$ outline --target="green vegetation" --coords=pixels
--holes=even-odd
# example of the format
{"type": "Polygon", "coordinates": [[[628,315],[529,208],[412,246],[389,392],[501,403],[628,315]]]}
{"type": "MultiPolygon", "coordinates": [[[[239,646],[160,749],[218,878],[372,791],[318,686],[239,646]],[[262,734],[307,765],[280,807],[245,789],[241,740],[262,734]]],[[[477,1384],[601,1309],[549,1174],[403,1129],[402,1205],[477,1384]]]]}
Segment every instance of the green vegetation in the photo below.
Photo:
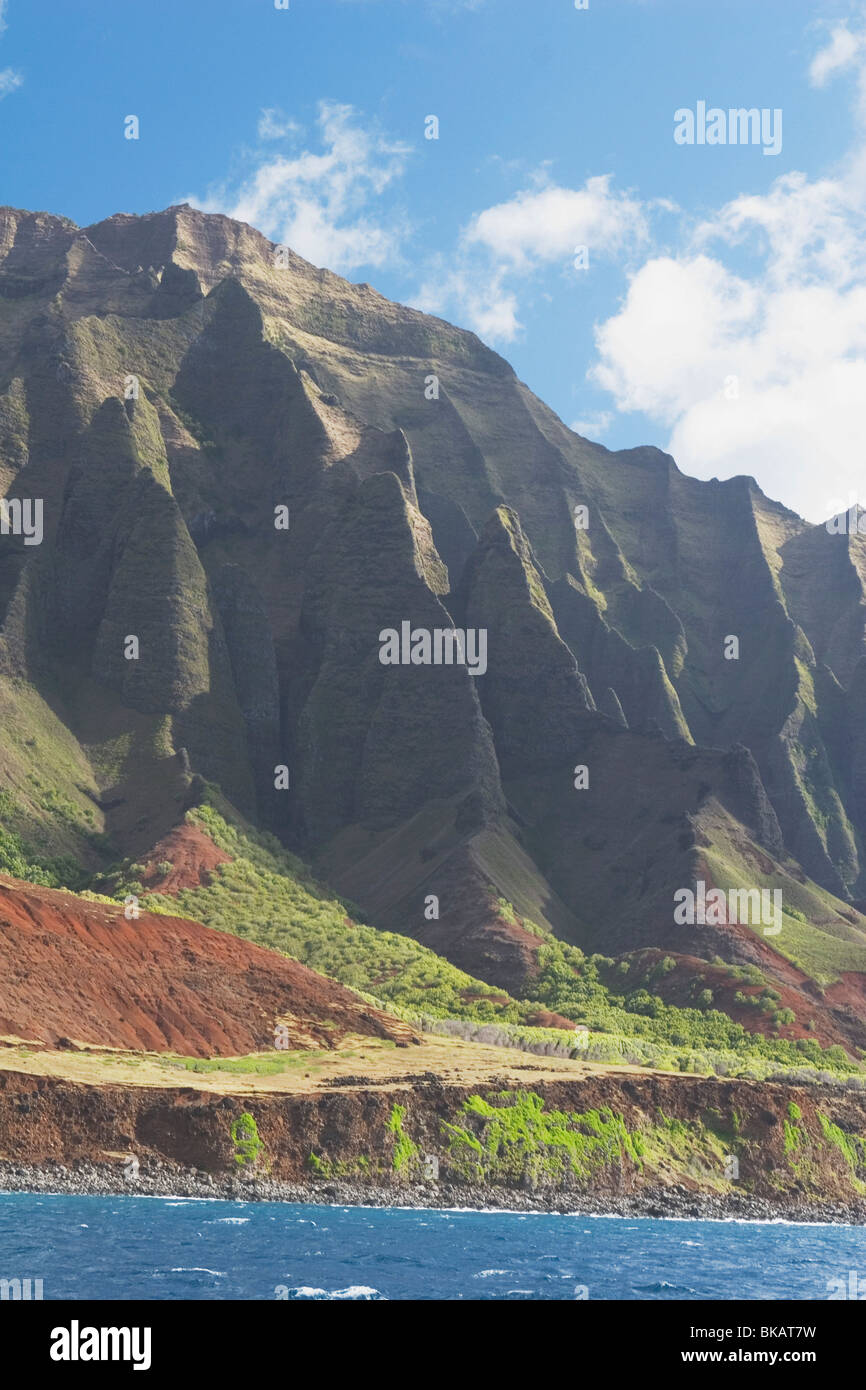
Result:
{"type": "Polygon", "coordinates": [[[6,828],[2,822],[15,814],[15,805],[9,793],[0,793],[0,872],[43,887],[78,889],[83,888],[89,880],[89,875],[71,855],[52,856],[43,854],[32,844],[24,840],[16,831],[6,828]]]}
{"type": "Polygon", "coordinates": [[[607,1108],[582,1113],[547,1111],[543,1099],[533,1092],[519,1093],[503,1091],[493,1097],[502,1104],[495,1105],[476,1094],[465,1101],[462,1108],[469,1122],[464,1126],[445,1123],[442,1131],[448,1136],[450,1165],[466,1180],[512,1183],[527,1179],[532,1183],[561,1181],[569,1174],[585,1180],[605,1165],[622,1162],[626,1157],[638,1165],[642,1160],[643,1147],[641,1135],[629,1133],[622,1118],[607,1108]]]}
{"type": "MultiPolygon", "coordinates": [[[[737,1058],[797,1066],[806,1063],[829,1070],[851,1072],[859,1069],[839,1045],[824,1050],[813,1039],[787,1040],[751,1032],[723,1012],[713,1008],[709,990],[698,995],[699,1007],[683,1007],[669,1004],[643,987],[622,993],[623,979],[615,961],[600,955],[586,956],[571,944],[546,938],[538,954],[540,971],[532,983],[533,996],[546,1007],[587,1026],[592,1032],[632,1040],[643,1039],[665,1052],[672,1048],[704,1054],[728,1054],[719,1060],[726,1069],[737,1068],[737,1058]]],[[[766,987],[763,975],[754,967],[741,967],[750,982],[764,984],[764,1003],[756,999],[755,1007],[775,1014],[779,995],[766,987]]],[[[687,1065],[682,1070],[704,1069],[687,1065]]],[[[671,973],[663,960],[664,974],[671,973]]],[[[749,1002],[754,996],[742,995],[749,1002]]]]}
{"type": "MultiPolygon", "coordinates": [[[[332,1160],[312,1151],[308,1158],[308,1165],[313,1175],[326,1180],[375,1177],[381,1179],[388,1177],[388,1169],[380,1162],[371,1161],[369,1155],[358,1155],[349,1159],[332,1160]]],[[[394,1144],[390,1168],[390,1175],[399,1179],[410,1179],[416,1176],[419,1165],[420,1150],[405,1131],[404,1126],[406,1107],[395,1103],[386,1125],[387,1132],[393,1136],[394,1144]]]]}
{"type": "Polygon", "coordinates": [[[664,1173],[690,1176],[719,1191],[728,1190],[731,1182],[729,1160],[737,1145],[734,1129],[727,1126],[718,1112],[713,1111],[686,1121],[659,1112],[656,1121],[642,1133],[645,1163],[664,1173]]]}
{"type": "MultiPolygon", "coordinates": [[[[209,885],[184,890],[172,897],[151,893],[142,905],[185,915],[217,929],[230,932],[282,952],[397,1011],[436,1016],[519,1022],[537,1011],[538,1005],[525,1004],[470,976],[411,939],[361,923],[347,913],[347,906],[318,883],[305,865],[281,846],[273,836],[230,824],[213,806],[202,806],[188,817],[234,858],[220,867],[209,885]]],[[[102,880],[118,898],[135,891],[132,865],[124,865],[102,880]]]]}
{"type": "Polygon", "coordinates": [[[92,768],[80,744],[46,701],[28,685],[0,675],[0,724],[3,750],[0,783],[0,871],[45,886],[78,889],[88,878],[82,862],[96,863],[106,849],[97,801],[98,791],[92,768]]]}
{"type": "Polygon", "coordinates": [[[800,1043],[772,1042],[759,1035],[747,1035],[744,1048],[695,1048],[685,1051],[665,1042],[622,1033],[591,1030],[582,1043],[577,1045],[574,1033],[560,1029],[540,1028],[499,1024],[479,1024],[464,1020],[422,1018],[414,1020],[426,1032],[443,1034],[489,1045],[513,1047],[542,1056],[556,1056],[617,1065],[624,1064],[699,1075],[716,1075],[758,1080],[787,1077],[802,1082],[848,1077],[851,1084],[860,1084],[863,1067],[850,1060],[840,1047],[831,1059],[829,1050],[817,1049],[820,1060],[816,1063],[807,1058],[800,1043]],[[753,1052],[746,1049],[753,1036],[757,1046],[753,1052]]]}
{"type": "Polygon", "coordinates": [[[308,1164],[312,1176],[331,1181],[341,1179],[368,1178],[379,1170],[371,1164],[369,1157],[361,1155],[349,1160],[331,1161],[311,1152],[308,1158],[308,1164]]]}
{"type": "MultiPolygon", "coordinates": [[[[579,1111],[554,1110],[537,1092],[509,1089],[470,1094],[450,1121],[441,1121],[442,1158],[449,1173],[467,1183],[551,1188],[592,1185],[606,1172],[604,1181],[619,1185],[618,1170],[640,1168],[647,1182],[688,1180],[720,1193],[751,1189],[752,1178],[742,1180],[733,1158],[736,1153],[760,1164],[764,1179],[781,1192],[790,1192],[792,1183],[817,1196],[826,1188],[826,1170],[816,1157],[823,1144],[797,1123],[803,1119],[799,1105],[789,1104],[785,1124],[785,1167],[767,1168],[762,1143],[741,1138],[741,1116],[710,1107],[685,1119],[659,1111],[635,1124],[609,1106],[579,1111]]],[[[837,1148],[846,1162],[853,1191],[866,1194],[866,1141],[845,1131],[817,1111],[825,1144],[837,1148]]],[[[382,1181],[390,1175],[387,1163],[361,1155],[334,1161],[312,1152],[308,1161],[311,1172],[320,1178],[369,1177],[382,1181]]],[[[396,1141],[390,1177],[417,1177],[418,1147],[405,1135],[405,1107],[396,1105],[386,1126],[396,1141]]]]}
{"type": "Polygon", "coordinates": [[[256,1164],[260,1159],[264,1146],[259,1136],[255,1119],[250,1113],[245,1112],[231,1125],[231,1137],[235,1147],[235,1162],[241,1166],[251,1166],[256,1164]]]}
{"type": "MultiPolygon", "coordinates": [[[[238,1057],[219,1057],[210,1059],[194,1058],[175,1058],[163,1059],[166,1064],[199,1074],[222,1073],[236,1075],[275,1076],[298,1070],[310,1071],[316,1068],[321,1060],[333,1055],[324,1051],[299,1051],[292,1052],[256,1053],[238,1057]]],[[[351,1052],[343,1052],[344,1057],[351,1058],[357,1055],[351,1052]]],[[[393,1045],[381,1040],[379,1046],[393,1045]]]]}
{"type": "Polygon", "coordinates": [[[792,1154],[797,1152],[800,1148],[803,1142],[803,1135],[801,1130],[787,1118],[784,1123],[784,1148],[786,1154],[792,1154]]]}
{"type": "Polygon", "coordinates": [[[404,1106],[395,1104],[388,1122],[387,1129],[395,1136],[395,1142],[393,1160],[393,1169],[396,1176],[408,1177],[417,1161],[419,1152],[418,1148],[405,1132],[403,1127],[406,1111],[404,1106]]]}
{"type": "MultiPolygon", "coordinates": [[[[850,1074],[861,1068],[838,1045],[825,1050],[812,1038],[793,1041],[752,1032],[713,1006],[713,991],[694,987],[692,1007],[668,1004],[651,988],[677,969],[672,957],[663,957],[644,969],[597,954],[590,956],[519,915],[504,898],[495,904],[502,916],[532,932],[539,939],[538,972],[530,984],[531,998],[516,998],[467,974],[412,939],[365,924],[357,907],[330,893],[274,836],[252,829],[211,786],[205,803],[187,816],[232,858],[215,872],[210,883],[171,896],[144,892],[142,864],[127,860],[110,871],[91,876],[89,896],[116,901],[134,892],[148,911],[183,915],[277,950],[346,985],[382,1007],[431,1029],[449,1019],[475,1026],[475,1032],[457,1033],[480,1041],[602,1062],[629,1063],[672,1071],[762,1078],[781,1068],[818,1068],[827,1073],[850,1074]],[[590,1047],[577,1051],[573,1033],[533,1027],[529,1021],[547,1009],[590,1029],[590,1047]]],[[[12,831],[0,831],[0,869],[33,882],[82,887],[84,875],[77,865],[35,857],[12,831]]],[[[743,1002],[778,1021],[793,1018],[755,966],[725,967],[731,977],[763,990],[759,996],[739,992],[743,1002]]],[[[257,1058],[248,1065],[259,1074],[277,1074],[293,1064],[287,1059],[257,1058]]],[[[209,1070],[210,1064],[193,1059],[183,1063],[193,1071],[209,1070]]]]}
{"type": "Polygon", "coordinates": [[[866,1141],[859,1136],[848,1133],[831,1121],[821,1110],[816,1111],[825,1141],[839,1150],[850,1170],[853,1185],[859,1193],[866,1194],[866,1183],[863,1179],[866,1174],[866,1141]]]}
{"type": "MultiPolygon", "coordinates": [[[[782,930],[773,940],[773,948],[822,985],[830,984],[846,971],[866,972],[866,946],[862,933],[838,914],[838,902],[830,893],[810,881],[801,883],[789,875],[754,873],[754,887],[783,890],[782,930]]],[[[719,843],[705,850],[706,863],[715,885],[726,892],[740,883],[742,872],[733,853],[725,855],[719,843]]]]}
{"type": "MultiPolygon", "coordinates": [[[[521,924],[539,937],[538,973],[531,984],[532,998],[517,999],[468,975],[413,940],[357,921],[358,910],[330,894],[303,863],[270,835],[248,827],[212,788],[207,803],[187,816],[233,859],[219,867],[208,885],[183,890],[175,896],[151,894],[142,900],[147,910],[178,913],[277,950],[356,990],[383,1007],[425,1026],[446,1020],[460,1020],[480,1026],[495,1025],[494,1035],[477,1039],[576,1056],[574,1037],[562,1030],[535,1029],[527,1021],[548,1009],[591,1029],[590,1060],[634,1063],[671,1070],[763,1077],[779,1067],[814,1067],[847,1074],[859,1069],[839,1046],[824,1050],[814,1039],[791,1041],[752,1033],[718,1009],[671,1006],[644,988],[629,990],[613,959],[588,955],[524,919],[521,924]]],[[[138,866],[127,862],[98,882],[120,898],[136,890],[138,866]]],[[[744,980],[764,984],[764,977],[752,967],[742,967],[744,980]]],[[[666,975],[675,964],[667,957],[659,964],[666,975]]],[[[504,914],[515,910],[504,900],[496,906],[504,914]]]]}

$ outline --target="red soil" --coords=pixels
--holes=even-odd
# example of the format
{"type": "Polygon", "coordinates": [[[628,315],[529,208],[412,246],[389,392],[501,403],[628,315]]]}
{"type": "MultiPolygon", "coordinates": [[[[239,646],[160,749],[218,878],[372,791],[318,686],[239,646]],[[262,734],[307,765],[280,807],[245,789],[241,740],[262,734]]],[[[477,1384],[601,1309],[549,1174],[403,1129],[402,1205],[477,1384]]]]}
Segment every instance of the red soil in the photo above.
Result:
{"type": "Polygon", "coordinates": [[[147,868],[142,880],[149,891],[170,894],[207,884],[218,864],[230,862],[230,856],[216,846],[208,836],[195,826],[185,823],[178,826],[162,839],[147,856],[147,868]],[[171,863],[172,867],[167,873],[161,872],[159,866],[164,863],[171,863]]]}
{"type": "Polygon", "coordinates": [[[858,972],[843,972],[838,980],[826,988],[824,996],[829,1003],[849,1006],[862,1014],[866,1008],[866,975],[858,972]]]}
{"type": "Polygon", "coordinates": [[[556,1013],[546,1010],[542,1010],[527,1017],[526,1022],[528,1026],[565,1030],[569,1032],[574,1032],[576,1026],[574,1021],[556,1013]]]}
{"type": "Polygon", "coordinates": [[[406,1041],[414,1037],[408,1026],[368,1006],[348,989],[281,955],[185,919],[144,913],[136,920],[125,920],[122,906],[91,902],[69,893],[41,888],[0,875],[0,1033],[56,1046],[59,1040],[129,1049],[175,1052],[192,1056],[237,1055],[273,1048],[275,1022],[286,1022],[290,1048],[330,1047],[349,1032],[406,1041]]]}

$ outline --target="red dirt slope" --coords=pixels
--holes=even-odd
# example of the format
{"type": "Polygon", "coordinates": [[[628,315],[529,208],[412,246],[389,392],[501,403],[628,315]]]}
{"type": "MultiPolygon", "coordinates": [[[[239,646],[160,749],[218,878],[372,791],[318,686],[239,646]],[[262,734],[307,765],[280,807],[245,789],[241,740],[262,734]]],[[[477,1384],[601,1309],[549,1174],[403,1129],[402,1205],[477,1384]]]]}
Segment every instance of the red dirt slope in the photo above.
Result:
{"type": "Polygon", "coordinates": [[[707,962],[704,958],[649,947],[620,958],[629,964],[628,976],[610,975],[607,981],[625,992],[643,987],[669,1004],[684,1008],[696,1006],[699,993],[708,988],[712,994],[712,1007],[722,1011],[749,1031],[792,1041],[807,1037],[825,1047],[840,1044],[855,1058],[866,1045],[866,1023],[863,1018],[866,1001],[866,975],[848,973],[823,991],[797,967],[773,951],[748,928],[734,922],[723,929],[728,935],[726,946],[741,944],[737,962],[755,964],[763,973],[762,984],[737,976],[731,964],[707,962]],[[775,991],[774,1009],[790,1009],[795,1017],[792,1023],[775,1024],[770,1010],[759,1007],[759,998],[769,986],[775,991]],[[658,968],[665,957],[675,962],[675,969],[659,975],[658,968]],[[742,998],[755,1000],[750,1006],[742,998]]]}
{"type": "Polygon", "coordinates": [[[147,867],[142,880],[149,891],[167,894],[175,894],[187,888],[194,888],[209,882],[214,869],[221,863],[230,862],[230,856],[222,850],[204,833],[194,825],[184,823],[176,827],[157,844],[147,857],[147,867]],[[165,863],[172,867],[166,872],[161,869],[165,863]]]}
{"type": "Polygon", "coordinates": [[[144,913],[136,921],[126,921],[121,906],[91,902],[69,893],[41,888],[0,875],[0,1036],[14,1036],[55,1046],[59,1040],[196,1056],[236,1055],[273,1048],[275,1021],[286,1022],[290,1048],[330,1047],[349,1032],[388,1038],[404,1044],[415,1037],[410,1027],[372,1008],[346,988],[279,954],[185,919],[144,913]]]}

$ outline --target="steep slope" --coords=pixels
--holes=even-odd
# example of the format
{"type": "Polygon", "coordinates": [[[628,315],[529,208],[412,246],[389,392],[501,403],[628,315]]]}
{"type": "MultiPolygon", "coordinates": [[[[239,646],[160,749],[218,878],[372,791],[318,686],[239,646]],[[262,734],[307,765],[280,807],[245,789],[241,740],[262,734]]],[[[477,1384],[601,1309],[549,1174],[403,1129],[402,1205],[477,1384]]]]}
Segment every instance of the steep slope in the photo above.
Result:
{"type": "Polygon", "coordinates": [[[122,908],[30,886],[2,876],[0,880],[0,1035],[55,1046],[83,1045],[137,1049],[197,1056],[234,1055],[273,1048],[275,1025],[284,1023],[286,1042],[293,1048],[331,1047],[350,1032],[404,1042],[414,1035],[403,1023],[373,1008],[340,985],[285,957],[181,918],[144,913],[128,921],[122,908]]]}
{"type": "MultiPolygon", "coordinates": [[[[582,1055],[573,1030],[575,1022],[591,1030],[599,1060],[625,1059],[677,1069],[729,1071],[766,1063],[848,1070],[866,1043],[861,934],[853,911],[846,919],[835,914],[828,894],[788,879],[803,911],[789,907],[791,928],[814,976],[750,929],[732,921],[722,929],[678,929],[672,950],[632,950],[615,959],[600,953],[590,955],[538,927],[538,900],[525,892],[522,906],[486,895],[478,875],[484,866],[525,890],[515,877],[515,839],[490,830],[474,838],[466,884],[477,896],[412,935],[389,933],[360,920],[357,906],[335,899],[273,836],[255,831],[220,800],[221,811],[208,799],[140,865],[126,865],[108,875],[102,886],[120,898],[127,891],[142,892],[145,907],[185,916],[299,958],[330,977],[383,1001],[382,1007],[425,1023],[426,1029],[494,1041],[582,1055]],[[502,974],[504,960],[515,963],[522,950],[522,970],[514,970],[513,994],[456,968],[442,956],[473,955],[488,975],[502,974]],[[691,954],[701,939],[722,953],[707,961],[691,954]],[[807,924],[807,912],[823,924],[819,930],[807,924]]],[[[387,882],[388,842],[360,865],[381,867],[387,882]]],[[[765,873],[786,876],[761,850],[739,846],[756,854],[765,873]]],[[[720,821],[719,840],[729,828],[742,835],[740,824],[729,817],[720,821]]],[[[545,881],[533,866],[528,881],[541,887],[545,881]]],[[[658,931],[669,931],[665,915],[659,917],[658,931]]],[[[696,871],[708,876],[710,869],[696,860],[696,871]]]]}
{"type": "Polygon", "coordinates": [[[809,527],[744,478],[699,483],[654,448],[612,453],[571,433],[478,338],[309,265],[242,224],[182,206],[143,217],[119,215],[84,230],[51,215],[0,209],[0,488],[12,505],[44,503],[42,543],[20,532],[0,536],[0,705],[6,713],[0,787],[9,858],[46,882],[70,882],[69,855],[84,872],[151,852],[214,782],[243,814],[275,832],[384,927],[413,936],[478,977],[523,994],[537,971],[544,932],[608,953],[658,945],[690,957],[751,958],[758,940],[765,968],[781,980],[794,958],[824,989],[866,969],[864,921],[849,903],[866,898],[864,756],[864,537],[809,527]],[[725,922],[725,932],[674,930],[673,894],[702,878],[742,889],[777,886],[794,909],[771,942],[745,922],[725,922]],[[454,626],[484,640],[483,663],[430,663],[423,641],[454,626]],[[428,634],[394,666],[382,662],[385,632],[428,634]]]}

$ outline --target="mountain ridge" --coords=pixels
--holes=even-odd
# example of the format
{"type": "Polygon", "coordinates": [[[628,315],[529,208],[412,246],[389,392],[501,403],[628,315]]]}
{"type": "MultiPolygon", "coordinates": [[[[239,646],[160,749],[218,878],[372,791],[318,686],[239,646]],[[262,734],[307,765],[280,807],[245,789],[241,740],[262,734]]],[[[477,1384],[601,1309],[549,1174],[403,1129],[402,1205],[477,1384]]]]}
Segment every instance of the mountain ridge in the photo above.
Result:
{"type": "Polygon", "coordinates": [[[71,854],[93,872],[111,857],[140,856],[169,834],[210,781],[241,811],[303,854],[382,926],[414,936],[478,977],[514,990],[531,987],[534,951],[497,903],[578,945],[623,952],[652,946],[743,961],[750,930],[675,936],[672,893],[701,874],[736,887],[780,885],[814,936],[790,919],[772,947],[780,980],[794,956],[827,985],[848,965],[866,971],[866,921],[852,905],[866,898],[866,710],[866,538],[808,525],[745,477],[699,482],[652,446],[612,452],[573,433],[474,335],[319,269],[232,219],[180,205],[142,217],[121,213],[83,229],[47,214],[0,208],[0,493],[45,498],[44,544],[0,539],[0,709],[4,714],[3,823],[42,854],[71,854]],[[484,628],[490,641],[488,670],[381,666],[378,633],[405,620],[422,628],[484,628]],[[126,659],[127,636],[139,639],[140,658],[126,659]],[[288,530],[274,528],[276,509],[287,508],[288,530]],[[587,766],[589,786],[575,787],[576,767],[587,766]],[[274,787],[276,768],[286,767],[288,789],[274,787]]]}

